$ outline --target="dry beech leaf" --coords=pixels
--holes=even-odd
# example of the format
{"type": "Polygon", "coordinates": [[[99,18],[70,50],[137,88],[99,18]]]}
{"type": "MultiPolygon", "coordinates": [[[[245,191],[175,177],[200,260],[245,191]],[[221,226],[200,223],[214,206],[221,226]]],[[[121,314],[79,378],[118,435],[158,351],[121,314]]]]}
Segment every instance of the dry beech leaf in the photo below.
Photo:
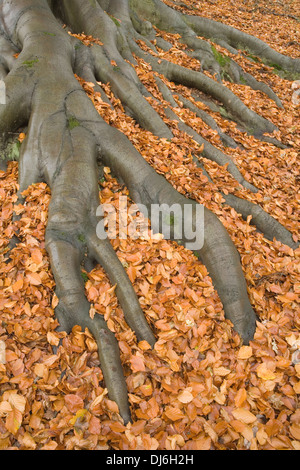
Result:
{"type": "Polygon", "coordinates": [[[150,350],[151,348],[150,344],[147,341],[143,340],[144,341],[140,341],[138,344],[139,348],[143,350],[144,351],[150,350]]]}
{"type": "Polygon", "coordinates": [[[270,369],[266,364],[267,363],[261,363],[257,368],[256,372],[257,372],[258,377],[259,377],[264,380],[274,380],[276,377],[276,375],[274,371],[275,367],[276,366],[272,366],[270,369]]]}
{"type": "Polygon", "coordinates": [[[146,370],[145,367],[144,359],[143,358],[136,355],[135,355],[130,358],[131,368],[133,372],[143,372],[146,370]]]}
{"type": "Polygon", "coordinates": [[[170,406],[168,406],[165,411],[166,416],[171,420],[174,421],[185,418],[184,417],[184,415],[182,411],[177,408],[170,406]]]}
{"type": "Polygon", "coordinates": [[[189,388],[184,390],[178,394],[177,399],[182,403],[190,403],[193,399],[194,398],[192,393],[191,392],[192,388],[189,388]]]}
{"type": "Polygon", "coordinates": [[[251,357],[252,355],[252,347],[250,346],[243,346],[239,349],[238,354],[238,358],[241,359],[247,359],[251,357]]]}
{"type": "Polygon", "coordinates": [[[52,345],[57,346],[59,345],[60,339],[58,335],[54,332],[48,332],[47,335],[47,341],[52,345]]]}
{"type": "Polygon", "coordinates": [[[15,393],[11,393],[8,399],[10,404],[19,411],[21,412],[19,413],[24,413],[25,409],[26,402],[26,398],[23,396],[19,394],[15,393]]]}
{"type": "Polygon", "coordinates": [[[79,396],[75,394],[69,394],[64,396],[65,403],[70,412],[75,413],[79,410],[83,409],[84,404],[83,399],[79,396]]]}
{"type": "Polygon", "coordinates": [[[59,302],[59,300],[56,294],[54,292],[52,299],[51,305],[54,310],[57,306],[59,302]]]}
{"type": "Polygon", "coordinates": [[[103,400],[103,399],[108,392],[109,391],[105,388],[101,394],[94,399],[90,406],[91,410],[94,410],[92,409],[97,407],[96,406],[100,404],[103,400]]]}
{"type": "Polygon", "coordinates": [[[0,417],[5,416],[10,412],[12,411],[12,407],[10,403],[7,401],[2,401],[0,404],[0,417]]]}
{"type": "Polygon", "coordinates": [[[224,376],[228,375],[231,371],[231,370],[226,368],[222,366],[220,367],[215,367],[213,370],[214,374],[218,376],[224,376]]]}
{"type": "Polygon", "coordinates": [[[33,438],[30,434],[29,432],[25,432],[23,437],[22,438],[22,445],[28,449],[35,450],[37,446],[37,444],[33,438]]]}
{"type": "Polygon", "coordinates": [[[295,424],[297,423],[293,424],[292,424],[290,428],[290,431],[292,435],[296,440],[300,441],[300,424],[295,424]]]}
{"type": "Polygon", "coordinates": [[[238,390],[236,395],[234,399],[235,404],[237,408],[240,408],[246,400],[247,398],[247,392],[245,388],[242,388],[238,390]]]}
{"type": "Polygon", "coordinates": [[[119,409],[117,403],[113,401],[106,398],[105,401],[105,403],[108,409],[113,412],[118,413],[119,413],[119,409]]]}
{"type": "Polygon", "coordinates": [[[263,428],[262,428],[258,430],[256,434],[256,438],[261,446],[265,445],[268,439],[268,435],[263,428]]]}
{"type": "Polygon", "coordinates": [[[7,430],[13,434],[16,434],[20,427],[22,423],[22,413],[17,409],[15,408],[14,407],[10,413],[8,413],[5,423],[5,426],[7,430]]]}
{"type": "Polygon", "coordinates": [[[33,286],[38,286],[42,284],[42,282],[40,274],[35,272],[30,272],[32,273],[28,273],[26,276],[30,284],[35,285],[33,286]]]}
{"type": "Polygon", "coordinates": [[[37,248],[34,248],[31,253],[31,257],[34,263],[38,265],[43,262],[43,254],[41,250],[37,248]]]}

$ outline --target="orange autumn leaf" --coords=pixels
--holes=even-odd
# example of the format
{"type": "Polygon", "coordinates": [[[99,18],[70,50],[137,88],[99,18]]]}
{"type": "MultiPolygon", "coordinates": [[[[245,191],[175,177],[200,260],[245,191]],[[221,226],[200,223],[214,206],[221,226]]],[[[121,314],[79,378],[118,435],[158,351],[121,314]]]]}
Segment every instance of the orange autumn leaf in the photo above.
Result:
{"type": "Polygon", "coordinates": [[[139,387],[139,388],[141,392],[145,397],[150,396],[153,394],[153,388],[151,383],[149,384],[144,384],[139,387]]]}
{"type": "Polygon", "coordinates": [[[296,440],[300,441],[300,424],[295,423],[291,425],[290,430],[290,431],[292,435],[296,440]]]}
{"type": "Polygon", "coordinates": [[[91,286],[88,290],[88,296],[90,301],[93,302],[99,297],[99,293],[97,289],[93,286],[91,286]]]}
{"type": "Polygon", "coordinates": [[[47,333],[47,339],[48,343],[54,346],[58,346],[60,341],[60,339],[58,335],[56,333],[51,331],[47,333]]]}
{"type": "Polygon", "coordinates": [[[43,254],[41,250],[36,248],[36,249],[33,250],[31,254],[31,257],[34,263],[36,263],[38,266],[43,260],[43,254]]]}
{"type": "Polygon", "coordinates": [[[95,416],[91,416],[91,418],[89,422],[89,431],[91,434],[100,435],[101,429],[101,423],[100,419],[95,416]]]}
{"type": "Polygon", "coordinates": [[[20,278],[13,284],[12,289],[13,287],[13,292],[17,292],[23,288],[23,284],[24,284],[23,278],[20,278]]]}
{"type": "Polygon", "coordinates": [[[106,388],[91,402],[90,409],[93,411],[97,406],[101,404],[105,396],[108,392],[106,388]]]}
{"type": "Polygon", "coordinates": [[[239,349],[238,354],[238,358],[241,359],[247,359],[251,357],[253,352],[251,346],[243,346],[239,349]]]}
{"type": "Polygon", "coordinates": [[[141,350],[146,351],[151,349],[151,347],[149,343],[147,341],[143,340],[141,341],[139,341],[138,345],[141,350]]]}
{"type": "Polygon", "coordinates": [[[200,438],[195,440],[195,449],[198,450],[202,451],[206,450],[210,450],[211,448],[211,441],[210,437],[202,437],[200,438]]]}
{"type": "Polygon", "coordinates": [[[170,420],[175,421],[180,420],[178,419],[183,419],[185,415],[184,414],[180,409],[171,406],[167,406],[169,407],[166,407],[165,414],[170,420]]]}
{"type": "Polygon", "coordinates": [[[182,403],[190,403],[193,399],[194,397],[192,393],[191,392],[192,388],[187,388],[178,394],[177,399],[182,403]]]}
{"type": "Polygon", "coordinates": [[[117,432],[122,432],[126,429],[124,425],[119,422],[114,422],[109,425],[109,426],[112,431],[117,432]]]}
{"type": "Polygon", "coordinates": [[[169,349],[166,355],[168,359],[167,359],[170,365],[172,370],[175,371],[175,372],[180,370],[180,367],[179,362],[180,358],[176,352],[175,353],[174,349],[169,349]]]}
{"type": "Polygon", "coordinates": [[[7,401],[3,401],[1,402],[0,403],[0,417],[6,416],[8,414],[12,411],[12,407],[10,403],[7,401]]]}
{"type": "Polygon", "coordinates": [[[42,284],[42,282],[40,274],[36,272],[30,272],[32,273],[28,273],[26,276],[30,284],[35,285],[33,286],[38,286],[42,284]]]}
{"type": "Polygon", "coordinates": [[[256,438],[260,445],[262,445],[262,446],[266,444],[268,437],[268,435],[263,428],[261,428],[257,431],[256,436],[256,438]]]}
{"type": "Polygon", "coordinates": [[[137,275],[137,271],[135,267],[133,266],[129,266],[127,270],[127,273],[129,278],[132,283],[134,283],[136,279],[137,275]]]}
{"type": "Polygon", "coordinates": [[[240,408],[246,400],[247,398],[247,392],[245,388],[242,388],[238,390],[236,395],[234,399],[235,404],[237,408],[240,408]]]}
{"type": "Polygon", "coordinates": [[[274,371],[275,370],[275,366],[274,366],[270,368],[267,367],[266,363],[261,363],[257,368],[256,372],[259,378],[263,379],[264,380],[274,380],[276,377],[276,375],[274,371]]]}
{"type": "Polygon", "coordinates": [[[59,300],[56,294],[54,292],[51,303],[51,307],[54,309],[56,308],[59,302],[59,300]]]}
{"type": "Polygon", "coordinates": [[[155,398],[153,397],[149,400],[148,405],[148,409],[147,413],[150,418],[153,419],[157,417],[159,413],[160,409],[158,404],[155,398]]]}
{"type": "Polygon", "coordinates": [[[41,450],[50,450],[48,451],[53,450],[51,451],[56,450],[57,446],[58,448],[58,443],[52,440],[51,440],[46,443],[46,444],[41,447],[41,450]]]}
{"type": "Polygon", "coordinates": [[[135,253],[129,254],[126,255],[126,260],[133,263],[140,263],[142,260],[142,254],[139,252],[135,253]]]}
{"type": "Polygon", "coordinates": [[[13,407],[12,411],[9,412],[6,419],[5,424],[6,429],[13,434],[16,434],[20,427],[22,423],[22,414],[17,408],[13,407]]]}
{"type": "Polygon", "coordinates": [[[24,413],[25,409],[26,402],[26,398],[22,395],[18,394],[13,391],[13,392],[9,394],[8,400],[10,404],[22,414],[24,413]]]}
{"type": "Polygon", "coordinates": [[[143,357],[137,356],[138,355],[133,355],[130,359],[131,368],[133,372],[139,372],[139,371],[143,372],[147,369],[145,369],[145,365],[143,357]]]}
{"type": "Polygon", "coordinates": [[[16,434],[20,427],[22,423],[24,411],[25,411],[26,399],[23,395],[18,394],[13,391],[9,391],[4,393],[3,397],[7,396],[8,401],[6,411],[7,409],[7,415],[5,423],[6,429],[13,434],[16,434]],[[9,411],[8,404],[11,406],[9,411]]]}
{"type": "Polygon", "coordinates": [[[109,399],[105,399],[105,403],[109,411],[110,410],[111,412],[118,413],[119,413],[119,409],[117,404],[116,402],[109,399]]]}
{"type": "Polygon", "coordinates": [[[296,394],[300,395],[300,381],[298,381],[293,387],[294,390],[296,394]]]}
{"type": "Polygon", "coordinates": [[[214,374],[218,376],[224,376],[228,375],[231,371],[231,370],[225,367],[221,366],[219,367],[215,367],[213,370],[214,374]]]}
{"type": "Polygon", "coordinates": [[[46,364],[40,363],[38,363],[34,365],[34,369],[33,370],[36,375],[40,377],[44,377],[48,375],[48,368],[44,365],[46,364]]]}
{"type": "Polygon", "coordinates": [[[287,293],[283,295],[279,295],[277,296],[278,300],[279,300],[283,303],[287,303],[300,300],[299,299],[299,295],[295,293],[291,292],[287,292],[287,293]]]}
{"type": "Polygon", "coordinates": [[[254,423],[257,419],[255,415],[248,410],[244,408],[237,408],[232,411],[232,415],[233,415],[235,419],[241,421],[242,423],[249,424],[254,423]]]}
{"type": "Polygon", "coordinates": [[[65,403],[70,412],[75,413],[79,410],[82,409],[83,409],[84,405],[83,399],[79,396],[75,394],[68,394],[64,396],[65,403]]]}
{"type": "Polygon", "coordinates": [[[25,432],[23,437],[22,438],[22,444],[25,448],[33,450],[35,450],[37,446],[37,444],[33,438],[30,434],[29,432],[25,432]]]}

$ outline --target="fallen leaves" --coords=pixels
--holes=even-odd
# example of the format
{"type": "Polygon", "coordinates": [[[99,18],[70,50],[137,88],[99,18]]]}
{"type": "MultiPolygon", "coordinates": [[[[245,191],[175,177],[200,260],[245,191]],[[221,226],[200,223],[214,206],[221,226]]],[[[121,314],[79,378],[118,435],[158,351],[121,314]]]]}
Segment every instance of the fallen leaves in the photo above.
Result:
{"type": "MultiPolygon", "coordinates": [[[[115,403],[108,398],[99,362],[96,343],[90,333],[75,326],[69,335],[56,331],[55,308],[59,304],[44,244],[44,236],[50,192],[45,184],[32,185],[25,193],[27,204],[16,206],[17,164],[10,163],[7,173],[0,172],[1,226],[0,307],[1,315],[0,338],[6,345],[6,362],[0,365],[0,449],[164,449],[170,450],[247,449],[300,449],[300,427],[299,396],[300,392],[299,249],[295,252],[275,241],[268,241],[230,207],[220,205],[223,201],[217,190],[231,192],[258,203],[293,231],[295,238],[299,237],[299,202],[295,183],[298,172],[299,110],[290,105],[290,93],[285,82],[278,77],[272,77],[274,87],[285,103],[285,109],[277,111],[269,100],[241,85],[228,84],[244,100],[278,125],[283,139],[293,147],[281,150],[240,133],[232,123],[217,115],[213,116],[223,129],[243,144],[244,148],[232,151],[232,156],[247,177],[260,188],[256,196],[240,188],[224,168],[201,157],[202,148],[171,124],[175,135],[171,142],[156,137],[138,127],[132,119],[124,114],[120,101],[115,99],[108,84],[103,86],[114,107],[108,106],[94,90],[94,84],[79,79],[103,118],[124,132],[148,162],[180,191],[204,204],[219,216],[239,250],[251,300],[260,318],[254,340],[247,346],[242,344],[223,314],[222,306],[206,269],[193,255],[182,247],[158,237],[150,241],[114,239],[112,243],[135,288],[142,307],[158,338],[153,351],[146,341],[137,342],[134,334],[127,326],[112,285],[100,267],[84,274],[86,294],[92,305],[90,315],[103,315],[118,340],[134,422],[124,426],[115,403]],[[5,262],[8,241],[16,229],[11,217],[14,209],[22,217],[18,224],[22,240],[12,252],[12,260],[5,262]],[[210,183],[193,161],[192,154],[197,154],[214,181],[210,183]]],[[[102,202],[112,203],[118,211],[119,195],[128,193],[112,178],[109,168],[105,168],[100,195],[102,202]]],[[[191,112],[183,109],[178,101],[177,115],[188,122],[215,146],[222,148],[218,135],[191,112]]],[[[176,34],[165,37],[172,45],[172,50],[159,57],[197,69],[199,62],[189,62],[176,34]]],[[[152,94],[163,102],[148,66],[138,59],[137,73],[152,94]]],[[[202,1],[203,14],[223,15],[223,7],[232,9],[232,2],[222,2],[222,11],[202,1]]],[[[239,62],[259,77],[263,65],[256,66],[240,56],[239,62]]],[[[189,89],[167,82],[172,89],[192,100],[189,89]]],[[[86,45],[99,42],[90,37],[77,35],[86,45]]],[[[253,20],[242,23],[249,31],[253,20]]],[[[150,100],[163,117],[163,109],[150,100]]],[[[19,142],[24,141],[26,134],[19,134],[19,142]]],[[[197,8],[199,2],[188,1],[197,8]]],[[[195,100],[201,108],[208,109],[195,100]]]]}
{"type": "Polygon", "coordinates": [[[167,405],[165,412],[166,417],[172,421],[182,420],[185,416],[180,409],[174,407],[168,406],[167,405]]]}
{"type": "Polygon", "coordinates": [[[249,359],[252,355],[252,347],[250,346],[242,346],[239,350],[238,354],[238,358],[241,359],[249,359]]]}
{"type": "Polygon", "coordinates": [[[267,364],[263,362],[257,368],[257,376],[262,379],[265,380],[273,380],[276,378],[275,369],[275,365],[274,363],[270,363],[272,364],[268,366],[267,364]]]}
{"type": "MultiPolygon", "coordinates": [[[[59,300],[53,293],[54,284],[50,274],[47,254],[43,249],[43,234],[31,235],[37,214],[46,209],[43,199],[44,187],[34,186],[29,190],[24,243],[15,249],[14,261],[2,267],[2,320],[8,324],[0,332],[7,345],[6,364],[1,364],[0,373],[1,385],[9,392],[1,396],[0,446],[7,449],[16,443],[23,448],[34,449],[51,448],[108,448],[111,441],[120,449],[129,449],[298,448],[299,414],[297,409],[300,371],[295,353],[299,350],[300,339],[298,331],[291,328],[297,318],[292,313],[293,301],[286,304],[286,314],[278,297],[290,291],[297,276],[291,255],[274,251],[274,261],[282,274],[270,278],[258,259],[252,265],[260,274],[257,302],[269,301],[262,312],[272,317],[259,325],[255,339],[249,346],[241,345],[231,326],[223,317],[222,308],[206,270],[193,255],[183,248],[164,240],[144,241],[114,240],[113,245],[126,269],[135,268],[136,278],[135,287],[148,320],[155,326],[158,338],[153,352],[146,342],[136,343],[134,335],[126,325],[112,286],[100,267],[87,274],[86,291],[95,308],[95,314],[104,314],[119,341],[122,362],[125,366],[130,402],[135,418],[134,424],[125,426],[121,423],[115,403],[107,398],[94,340],[89,333],[75,327],[69,336],[53,331],[57,324],[52,313],[59,300]],[[53,354],[49,345],[58,345],[63,340],[58,354],[53,354]],[[8,340],[7,333],[15,335],[8,340]],[[283,321],[287,314],[290,321],[283,321]]],[[[102,193],[103,201],[117,202],[121,189],[108,172],[102,193]]],[[[269,270],[273,269],[273,261],[269,261],[269,270]]]]}
{"type": "Polygon", "coordinates": [[[131,370],[134,372],[138,372],[140,371],[144,372],[146,370],[144,360],[142,356],[133,355],[130,359],[131,370]]]}

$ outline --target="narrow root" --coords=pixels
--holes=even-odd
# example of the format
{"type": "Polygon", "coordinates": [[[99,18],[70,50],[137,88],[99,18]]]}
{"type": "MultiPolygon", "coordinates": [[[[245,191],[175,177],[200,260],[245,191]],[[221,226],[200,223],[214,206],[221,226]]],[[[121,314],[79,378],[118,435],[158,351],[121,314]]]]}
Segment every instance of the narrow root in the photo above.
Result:
{"type": "Polygon", "coordinates": [[[117,297],[123,310],[126,321],[132,330],[136,333],[138,341],[146,340],[152,348],[157,340],[147,322],[131,283],[125,271],[123,266],[117,257],[108,239],[104,240],[99,240],[93,230],[88,239],[89,252],[104,269],[110,279],[112,285],[116,285],[116,291],[117,297]]]}

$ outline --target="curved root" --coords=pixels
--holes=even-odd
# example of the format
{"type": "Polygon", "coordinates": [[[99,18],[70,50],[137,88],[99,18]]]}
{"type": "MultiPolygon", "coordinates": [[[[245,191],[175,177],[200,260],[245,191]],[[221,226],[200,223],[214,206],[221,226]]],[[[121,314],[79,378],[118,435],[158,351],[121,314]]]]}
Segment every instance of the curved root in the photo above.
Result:
{"type": "MultiPolygon", "coordinates": [[[[126,423],[131,419],[125,382],[117,342],[101,316],[89,317],[90,306],[85,296],[80,270],[84,255],[103,266],[116,290],[127,323],[135,332],[139,340],[145,339],[153,348],[155,337],[142,312],[139,301],[122,265],[108,240],[100,240],[96,234],[96,212],[99,202],[97,160],[110,167],[120,181],[126,185],[134,201],[146,207],[149,215],[154,205],[178,205],[182,210],[190,208],[184,221],[196,232],[200,230],[196,216],[199,205],[178,193],[167,181],[150,167],[124,135],[104,122],[74,76],[75,72],[95,85],[105,101],[110,102],[97,80],[111,84],[112,91],[122,102],[126,111],[143,127],[160,137],[171,139],[173,135],[167,124],[144,98],[149,94],[138,78],[134,69],[127,61],[134,60],[132,54],[140,55],[158,72],[170,80],[202,90],[225,105],[229,117],[243,124],[248,131],[260,136],[275,129],[273,124],[251,111],[226,87],[202,74],[157,58],[141,50],[134,41],[144,34],[146,42],[155,54],[156,47],[149,41],[153,35],[152,21],[156,26],[182,33],[183,40],[192,45],[210,61],[211,55],[207,42],[198,40],[195,33],[214,31],[214,24],[209,22],[205,30],[202,20],[183,17],[156,0],[146,1],[110,1],[108,11],[104,12],[106,1],[64,0],[59,3],[43,0],[16,0],[1,11],[0,46],[0,78],[4,77],[7,90],[7,105],[0,108],[0,128],[1,144],[5,144],[8,134],[24,125],[28,125],[27,136],[21,147],[19,171],[20,195],[33,182],[44,181],[51,187],[51,199],[46,236],[46,243],[56,284],[56,290],[59,301],[56,312],[61,328],[70,331],[75,324],[89,329],[96,339],[104,378],[111,398],[117,402],[120,413],[126,423]],[[97,38],[97,43],[88,49],[64,31],[50,8],[55,3],[55,14],[68,23],[77,32],[85,31],[97,38]],[[21,49],[20,57],[12,59],[11,54],[21,49]],[[123,22],[122,27],[116,23],[116,16],[123,22]],[[141,21],[141,11],[147,21],[141,21]]],[[[252,339],[255,331],[256,317],[247,294],[247,288],[237,251],[224,227],[214,214],[203,207],[203,245],[194,249],[208,269],[224,307],[226,317],[230,319],[246,344],[252,339]]],[[[290,235],[276,225],[257,207],[228,195],[225,200],[245,216],[252,214],[254,222],[271,236],[283,237],[284,243],[290,243],[290,235]]],[[[243,177],[232,160],[203,139],[181,120],[178,125],[201,143],[205,143],[205,155],[222,165],[228,163],[228,169],[240,183],[249,189],[256,191],[243,177]]],[[[234,147],[236,143],[224,135],[208,115],[201,113],[202,118],[214,126],[224,140],[234,147]]],[[[261,46],[243,35],[238,35],[237,42],[256,49],[261,46]]],[[[236,36],[231,29],[223,28],[228,48],[236,36]]],[[[189,238],[184,235],[178,238],[173,232],[169,237],[188,246],[189,238]]],[[[289,69],[291,63],[298,67],[298,62],[275,57],[289,69]]],[[[172,104],[173,96],[164,88],[167,100],[172,104]]],[[[233,65],[230,73],[239,75],[240,71],[233,65]]],[[[262,50],[262,55],[268,59],[270,50],[262,50]]],[[[266,87],[265,92],[277,99],[266,87]]],[[[216,63],[211,62],[206,66],[214,67],[216,63]]],[[[177,117],[168,109],[172,119],[177,117]]],[[[162,45],[168,47],[166,40],[162,45]]]]}

